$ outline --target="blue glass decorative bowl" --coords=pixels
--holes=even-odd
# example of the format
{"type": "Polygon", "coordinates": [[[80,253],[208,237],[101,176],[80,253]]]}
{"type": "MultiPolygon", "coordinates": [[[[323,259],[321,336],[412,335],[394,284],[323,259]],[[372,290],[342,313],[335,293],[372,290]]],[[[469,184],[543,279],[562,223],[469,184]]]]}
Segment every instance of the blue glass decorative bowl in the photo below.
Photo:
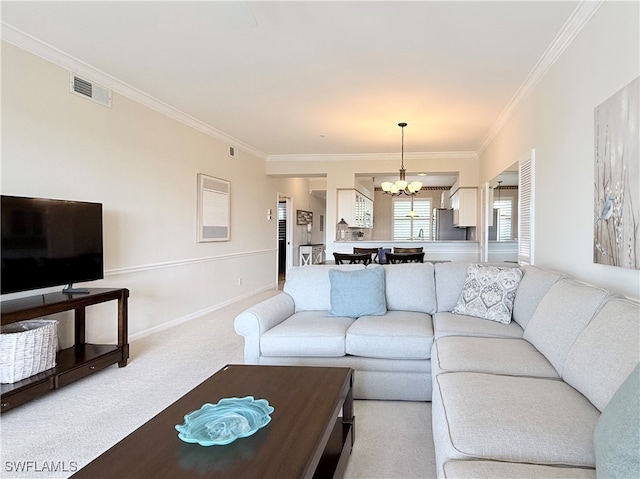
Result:
{"type": "Polygon", "coordinates": [[[174,426],[180,439],[188,443],[197,443],[202,446],[221,445],[229,444],[239,438],[247,437],[253,434],[259,429],[267,425],[271,420],[270,414],[275,410],[265,399],[255,399],[252,395],[242,398],[223,398],[215,405],[208,403],[204,404],[201,408],[184,416],[184,424],[174,426]]]}

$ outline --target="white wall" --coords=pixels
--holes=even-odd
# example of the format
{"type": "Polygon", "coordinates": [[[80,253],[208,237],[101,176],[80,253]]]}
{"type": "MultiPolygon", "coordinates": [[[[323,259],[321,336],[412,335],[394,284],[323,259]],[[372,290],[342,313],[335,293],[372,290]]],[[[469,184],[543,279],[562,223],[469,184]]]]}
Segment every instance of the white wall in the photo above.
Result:
{"type": "MultiPolygon", "coordinates": [[[[227,144],[117,94],[113,95],[112,109],[69,93],[69,71],[4,42],[2,48],[2,194],[103,202],[104,222],[105,280],[89,283],[93,287],[122,287],[130,289],[129,318],[131,335],[200,315],[238,299],[275,286],[277,215],[267,222],[267,208],[277,211],[276,184],[266,178],[264,160],[240,151],[238,160],[227,156],[227,144]],[[204,173],[231,181],[231,242],[196,243],[197,173],[204,173]]],[[[115,304],[92,307],[88,313],[87,337],[92,342],[115,342],[115,304]]]]}
{"type": "Polygon", "coordinates": [[[639,2],[605,2],[497,136],[481,154],[480,181],[487,181],[535,148],[536,167],[535,180],[535,261],[538,265],[560,270],[585,281],[604,286],[622,294],[636,298],[640,296],[639,271],[595,264],[593,260],[594,145],[594,108],[612,96],[640,74],[639,2]]]}

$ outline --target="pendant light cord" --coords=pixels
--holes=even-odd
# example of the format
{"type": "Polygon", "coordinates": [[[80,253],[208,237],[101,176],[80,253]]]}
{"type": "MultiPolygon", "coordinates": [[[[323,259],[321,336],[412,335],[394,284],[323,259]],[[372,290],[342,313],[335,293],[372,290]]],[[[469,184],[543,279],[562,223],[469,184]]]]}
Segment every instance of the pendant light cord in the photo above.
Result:
{"type": "Polygon", "coordinates": [[[399,126],[401,126],[402,135],[401,136],[401,168],[405,169],[404,168],[404,128],[406,125],[406,123],[399,123],[399,126]]]}

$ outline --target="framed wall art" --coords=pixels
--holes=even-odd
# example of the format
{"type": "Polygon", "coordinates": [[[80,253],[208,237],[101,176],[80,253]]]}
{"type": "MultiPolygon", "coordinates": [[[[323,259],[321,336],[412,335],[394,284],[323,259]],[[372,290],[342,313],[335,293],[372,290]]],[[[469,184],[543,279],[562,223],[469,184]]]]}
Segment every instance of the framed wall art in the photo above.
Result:
{"type": "Polygon", "coordinates": [[[226,180],[202,174],[198,174],[198,194],[197,217],[197,242],[229,241],[230,237],[230,182],[226,180]]]}
{"type": "Polygon", "coordinates": [[[594,263],[633,269],[640,269],[640,238],[638,234],[640,221],[640,76],[595,108],[594,232],[594,263]]]}
{"type": "Polygon", "coordinates": [[[304,225],[309,224],[313,222],[313,212],[309,211],[301,210],[296,210],[296,217],[297,219],[296,224],[300,225],[304,225]]]}

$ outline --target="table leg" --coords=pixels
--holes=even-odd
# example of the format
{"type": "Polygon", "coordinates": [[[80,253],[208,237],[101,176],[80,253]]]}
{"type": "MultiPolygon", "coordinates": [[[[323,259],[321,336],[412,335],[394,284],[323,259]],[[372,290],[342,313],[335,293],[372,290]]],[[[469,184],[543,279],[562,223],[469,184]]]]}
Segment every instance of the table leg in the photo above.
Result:
{"type": "Polygon", "coordinates": [[[75,333],[75,344],[78,345],[85,344],[86,340],[85,317],[85,307],[74,308],[75,333]]]}
{"type": "Polygon", "coordinates": [[[342,424],[349,424],[352,426],[351,439],[351,445],[352,447],[355,440],[355,422],[353,404],[353,373],[350,378],[350,385],[348,393],[343,405],[342,418],[342,424]]]}
{"type": "Polygon", "coordinates": [[[123,293],[121,297],[118,300],[118,346],[123,348],[123,355],[122,360],[118,362],[119,367],[125,367],[129,356],[128,333],[128,300],[127,295],[123,293]]]}

